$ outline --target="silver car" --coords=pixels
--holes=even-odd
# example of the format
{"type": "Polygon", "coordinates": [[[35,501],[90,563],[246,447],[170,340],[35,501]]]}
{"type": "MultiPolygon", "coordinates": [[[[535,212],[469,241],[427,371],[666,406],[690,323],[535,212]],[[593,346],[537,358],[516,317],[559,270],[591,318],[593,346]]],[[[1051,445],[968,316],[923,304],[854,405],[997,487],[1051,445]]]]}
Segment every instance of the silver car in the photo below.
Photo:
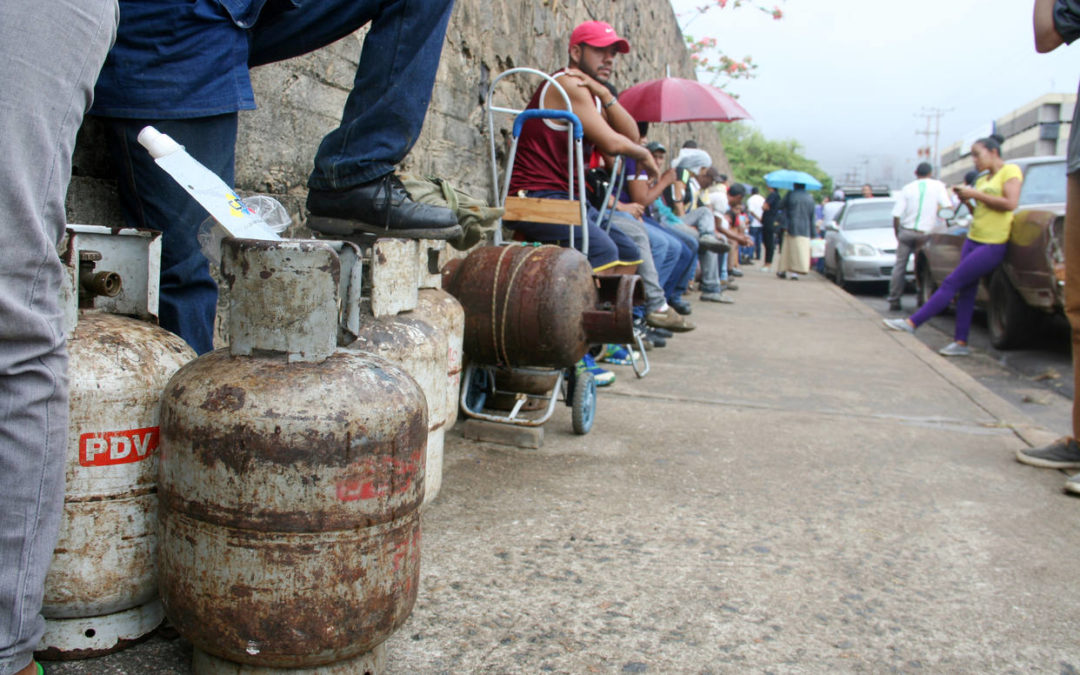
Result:
{"type": "MultiPolygon", "coordinates": [[[[896,255],[897,241],[893,227],[892,212],[896,200],[892,198],[862,198],[849,200],[833,222],[826,223],[824,267],[826,276],[833,278],[840,287],[848,287],[852,284],[873,282],[886,283],[890,280],[896,255]]],[[[914,282],[914,255],[908,259],[907,282],[914,282]]]]}

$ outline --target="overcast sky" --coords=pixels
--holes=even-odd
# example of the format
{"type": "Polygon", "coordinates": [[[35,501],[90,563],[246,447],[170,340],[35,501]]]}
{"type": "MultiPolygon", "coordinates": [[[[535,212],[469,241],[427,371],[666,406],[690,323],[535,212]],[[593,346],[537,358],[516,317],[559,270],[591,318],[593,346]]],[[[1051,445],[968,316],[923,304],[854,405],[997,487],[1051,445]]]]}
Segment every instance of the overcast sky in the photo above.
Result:
{"type": "MultiPolygon", "coordinates": [[[[732,81],[726,87],[754,117],[753,123],[770,139],[794,138],[837,182],[853,171],[876,182],[906,182],[918,161],[917,148],[926,141],[914,132],[926,129],[925,119],[917,116],[923,109],[937,108],[949,110],[941,119],[941,149],[990,121],[1048,92],[1075,93],[1080,75],[1080,44],[1041,55],[1034,52],[1031,22],[1032,0],[907,0],[901,3],[878,0],[767,0],[781,8],[785,17],[778,21],[752,7],[715,9],[695,19],[685,30],[696,38],[715,36],[719,47],[735,59],[750,55],[759,66],[755,79],[732,81]]],[[[684,27],[696,7],[710,0],[671,0],[684,27]]],[[[698,79],[707,80],[712,76],[703,72],[698,79]]]]}

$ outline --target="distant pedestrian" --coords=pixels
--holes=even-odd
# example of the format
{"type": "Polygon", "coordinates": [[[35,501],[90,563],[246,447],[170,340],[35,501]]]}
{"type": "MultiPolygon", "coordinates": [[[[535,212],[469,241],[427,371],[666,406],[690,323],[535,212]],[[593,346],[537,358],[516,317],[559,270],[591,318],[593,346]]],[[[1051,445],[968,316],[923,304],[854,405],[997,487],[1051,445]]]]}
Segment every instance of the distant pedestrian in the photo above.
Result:
{"type": "Polygon", "coordinates": [[[1014,210],[1017,206],[1023,178],[1020,168],[1014,164],[1005,163],[1000,154],[1000,141],[998,137],[988,137],[975,142],[972,147],[972,153],[977,169],[988,172],[977,180],[975,188],[957,186],[952,189],[973,213],[972,223],[961,251],[961,259],[956,268],[946,277],[941,286],[916,313],[907,318],[886,319],[884,323],[890,329],[912,333],[917,327],[946,309],[955,294],[957,298],[956,321],[954,341],[938,352],[946,356],[968,356],[970,352],[967,342],[979,281],[994,271],[1004,258],[1010,236],[1014,210]]]}
{"type": "Polygon", "coordinates": [[[864,198],[870,198],[874,197],[872,184],[867,183],[862,186],[861,191],[861,196],[864,198]]]}
{"type": "Polygon", "coordinates": [[[777,267],[777,276],[781,278],[797,279],[800,274],[808,274],[810,267],[810,240],[813,234],[815,205],[814,199],[806,190],[805,184],[795,183],[792,190],[783,198],[782,209],[784,213],[784,235],[781,250],[780,261],[777,267]]]}
{"type": "Polygon", "coordinates": [[[781,208],[781,198],[776,188],[770,186],[768,195],[765,200],[762,224],[762,237],[765,253],[763,272],[770,272],[773,262],[776,240],[777,227],[781,208]]]}
{"type": "Polygon", "coordinates": [[[940,224],[938,209],[950,208],[952,204],[947,188],[941,181],[931,178],[932,168],[928,162],[921,162],[915,170],[916,180],[902,187],[892,211],[894,229],[897,239],[896,259],[893,268],[888,297],[890,311],[900,311],[908,260],[914,251],[940,224]]]}
{"type": "Polygon", "coordinates": [[[750,195],[747,201],[747,211],[750,217],[749,230],[750,235],[753,241],[752,252],[753,259],[760,260],[762,251],[762,240],[763,222],[765,210],[765,197],[761,195],[757,187],[752,187],[750,195]]]}
{"type": "MultiPolygon", "coordinates": [[[[1065,219],[1066,295],[1066,314],[1072,327],[1074,384],[1080,383],[1080,359],[1076,358],[1080,350],[1080,106],[1076,106],[1069,137],[1067,161],[1067,186],[1065,219]]],[[[1063,43],[1071,44],[1080,37],[1080,0],[1036,0],[1034,4],[1034,24],[1036,48],[1040,53],[1052,51],[1063,43]]],[[[1076,441],[1080,436],[1080,408],[1074,400],[1072,411],[1072,437],[1064,437],[1045,447],[1017,452],[1017,459],[1023,463],[1039,467],[1061,469],[1080,469],[1080,447],[1076,441]]],[[[1080,474],[1075,474],[1065,482],[1065,491],[1080,495],[1080,474]]]]}

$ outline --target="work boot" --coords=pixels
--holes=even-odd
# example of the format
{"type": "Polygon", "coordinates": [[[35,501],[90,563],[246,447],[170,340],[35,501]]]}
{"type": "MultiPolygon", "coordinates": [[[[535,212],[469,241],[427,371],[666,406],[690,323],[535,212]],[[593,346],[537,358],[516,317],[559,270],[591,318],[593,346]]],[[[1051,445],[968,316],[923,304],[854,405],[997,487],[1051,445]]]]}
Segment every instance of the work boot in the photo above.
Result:
{"type": "Polygon", "coordinates": [[[448,208],[413,201],[396,174],[391,173],[369,182],[342,190],[311,189],[308,194],[307,207],[310,213],[308,224],[310,228],[324,234],[335,236],[346,236],[358,233],[364,233],[388,237],[419,239],[455,239],[463,233],[454,213],[448,208]]]}

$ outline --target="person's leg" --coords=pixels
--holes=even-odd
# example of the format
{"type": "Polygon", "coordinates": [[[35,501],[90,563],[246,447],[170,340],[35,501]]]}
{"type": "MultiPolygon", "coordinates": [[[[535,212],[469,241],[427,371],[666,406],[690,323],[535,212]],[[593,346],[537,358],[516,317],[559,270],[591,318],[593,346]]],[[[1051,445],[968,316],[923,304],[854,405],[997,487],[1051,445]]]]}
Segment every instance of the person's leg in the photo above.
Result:
{"type": "Polygon", "coordinates": [[[751,235],[754,243],[751,246],[753,259],[760,260],[762,251],[763,235],[763,227],[757,227],[751,228],[751,235]]]}
{"type": "Polygon", "coordinates": [[[161,285],[160,290],[160,325],[182,337],[199,355],[213,349],[213,335],[217,301],[217,286],[210,274],[209,265],[197,242],[198,228],[208,216],[204,209],[170,176],[155,163],[150,155],[137,141],[137,135],[144,126],[151,124],[184,146],[187,152],[230,185],[234,184],[235,148],[237,129],[237,114],[229,114],[212,117],[181,120],[146,120],[106,119],[106,135],[118,176],[118,189],[126,221],[129,226],[162,231],[161,285]]]}
{"type": "Polygon", "coordinates": [[[612,220],[612,226],[609,235],[624,234],[637,247],[641,261],[637,273],[641,277],[644,288],[646,313],[650,313],[661,309],[666,305],[662,286],[660,283],[649,235],[644,224],[631,216],[617,211],[611,214],[612,220]]]}
{"type": "Polygon", "coordinates": [[[682,225],[664,226],[670,234],[681,242],[682,248],[678,270],[673,289],[669,295],[669,299],[673,296],[677,299],[681,299],[682,295],[687,291],[696,271],[698,259],[698,238],[688,226],[682,225]]]}
{"type": "Polygon", "coordinates": [[[324,190],[341,190],[369,182],[392,172],[414,145],[422,128],[430,100],[453,0],[393,0],[385,3],[371,0],[346,0],[337,2],[304,2],[294,9],[266,15],[252,30],[249,64],[256,65],[279,60],[315,49],[347,34],[370,21],[353,87],[346,101],[340,126],[325,137],[317,152],[308,187],[324,190]]]}
{"type": "Polygon", "coordinates": [[[897,242],[896,256],[889,287],[888,300],[891,304],[899,304],[906,282],[905,278],[907,263],[917,239],[916,233],[906,229],[900,229],[897,236],[897,242]]]}
{"type": "Polygon", "coordinates": [[[955,269],[946,277],[941,286],[919,310],[908,319],[916,328],[946,308],[954,296],[958,294],[955,337],[957,342],[966,343],[974,306],[974,299],[980,279],[993,271],[1002,262],[1008,244],[982,244],[966,239],[961,252],[961,260],[955,269]]]}
{"type": "Polygon", "coordinates": [[[765,267],[772,266],[775,249],[775,227],[771,224],[762,226],[762,236],[765,249],[765,267]]]}
{"type": "Polygon", "coordinates": [[[71,157],[78,129],[91,102],[94,83],[115,34],[117,13],[116,0],[4,0],[0,5],[0,146],[4,161],[0,165],[0,346],[0,547],[0,674],[9,675],[29,666],[45,627],[40,612],[46,574],[50,563],[62,513],[68,430],[67,356],[60,298],[65,272],[57,251],[66,226],[64,200],[71,173],[71,157]]]}
{"type": "Polygon", "coordinates": [[[647,233],[661,287],[666,291],[675,273],[675,269],[683,247],[680,242],[657,223],[647,217],[642,219],[647,233]]]}
{"type": "MultiPolygon", "coordinates": [[[[1074,383],[1080,383],[1080,340],[1080,171],[1069,175],[1067,181],[1067,197],[1065,219],[1065,252],[1066,262],[1065,312],[1072,329],[1072,346],[1074,377],[1074,383]]],[[[1080,406],[1074,402],[1072,411],[1073,439],[1080,438],[1080,406]]],[[[1070,133],[1080,134],[1080,129],[1070,133]]]]}

